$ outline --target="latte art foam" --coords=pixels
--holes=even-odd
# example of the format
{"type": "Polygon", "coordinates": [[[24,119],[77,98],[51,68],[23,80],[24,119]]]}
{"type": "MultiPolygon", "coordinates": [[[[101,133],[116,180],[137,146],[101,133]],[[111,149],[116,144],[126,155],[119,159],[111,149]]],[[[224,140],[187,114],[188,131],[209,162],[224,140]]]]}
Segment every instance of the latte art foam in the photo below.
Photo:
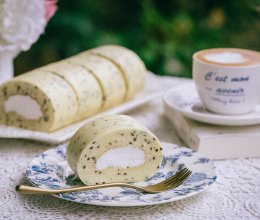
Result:
{"type": "Polygon", "coordinates": [[[211,48],[213,49],[208,49],[199,51],[197,52],[193,55],[193,59],[204,63],[213,64],[221,66],[242,66],[259,65],[260,63],[260,54],[259,52],[245,49],[233,48],[211,48]]]}
{"type": "Polygon", "coordinates": [[[242,63],[247,61],[248,59],[245,58],[242,54],[233,52],[223,52],[219,53],[205,54],[204,57],[206,60],[219,63],[242,63]]]}

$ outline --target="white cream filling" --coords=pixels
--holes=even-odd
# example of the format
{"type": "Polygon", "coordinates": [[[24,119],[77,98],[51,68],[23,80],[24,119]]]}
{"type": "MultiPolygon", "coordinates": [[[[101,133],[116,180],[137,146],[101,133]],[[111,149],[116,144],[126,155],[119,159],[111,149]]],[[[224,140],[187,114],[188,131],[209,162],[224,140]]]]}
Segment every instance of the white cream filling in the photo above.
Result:
{"type": "Polygon", "coordinates": [[[119,147],[109,150],[102,155],[102,156],[97,159],[96,168],[97,170],[101,170],[109,167],[118,168],[122,168],[138,166],[143,164],[145,160],[145,156],[143,151],[135,147],[131,146],[127,146],[125,147],[119,147]]]}
{"type": "Polygon", "coordinates": [[[222,53],[205,54],[204,57],[206,60],[214,62],[227,64],[228,63],[242,63],[246,61],[247,61],[247,57],[246,59],[242,54],[234,52],[220,52],[222,53]]]}
{"type": "Polygon", "coordinates": [[[38,119],[43,116],[43,114],[41,110],[41,106],[33,99],[29,96],[19,95],[13,95],[15,96],[10,96],[7,101],[6,100],[4,104],[5,112],[14,112],[23,117],[26,119],[34,120],[38,119]]]}

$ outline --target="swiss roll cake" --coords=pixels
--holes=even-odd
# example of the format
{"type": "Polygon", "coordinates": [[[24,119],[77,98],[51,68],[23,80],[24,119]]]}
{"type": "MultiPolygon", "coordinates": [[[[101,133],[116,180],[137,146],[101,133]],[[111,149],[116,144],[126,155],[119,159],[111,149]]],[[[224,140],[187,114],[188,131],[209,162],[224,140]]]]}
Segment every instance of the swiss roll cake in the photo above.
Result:
{"type": "Polygon", "coordinates": [[[144,84],[144,80],[146,73],[146,69],[144,64],[142,60],[132,51],[124,47],[116,45],[104,45],[106,46],[101,46],[90,50],[90,53],[103,57],[114,63],[119,69],[125,81],[127,89],[126,99],[129,99],[133,97],[143,88],[144,84]]]}
{"type": "Polygon", "coordinates": [[[82,66],[92,73],[100,84],[101,88],[103,92],[103,109],[107,109],[116,105],[124,101],[124,99],[126,92],[126,88],[124,80],[119,70],[115,65],[104,58],[87,53],[85,54],[81,54],[65,60],[73,64],[82,66]]]}
{"type": "Polygon", "coordinates": [[[0,114],[3,118],[6,125],[10,125],[31,130],[46,131],[52,131],[69,124],[74,121],[77,114],[78,114],[79,108],[76,96],[73,91],[70,85],[60,77],[48,72],[40,71],[33,71],[20,76],[4,84],[0,88],[0,114]]]}
{"type": "Polygon", "coordinates": [[[142,124],[129,116],[121,115],[112,115],[108,116],[105,116],[94,119],[83,126],[77,131],[71,139],[68,145],[66,154],[68,163],[74,172],[76,172],[83,183],[88,185],[117,182],[132,182],[143,181],[155,174],[162,161],[162,148],[157,137],[153,134],[142,124]]]}
{"type": "Polygon", "coordinates": [[[72,86],[71,87],[76,95],[79,106],[79,111],[76,118],[81,119],[93,115],[99,111],[103,103],[102,99],[103,95],[99,84],[95,78],[92,73],[91,73],[86,69],[80,66],[76,66],[72,64],[65,62],[58,62],[46,66],[41,69],[46,70],[63,78],[68,83],[72,86]]]}
{"type": "Polygon", "coordinates": [[[135,53],[123,47],[110,46],[105,49],[107,56],[111,53],[111,58],[88,51],[79,54],[61,61],[50,64],[23,74],[1,85],[0,86],[0,123],[25,129],[47,132],[52,132],[67,126],[83,119],[94,115],[122,103],[140,92],[140,90],[144,83],[145,68],[142,62],[135,53]],[[128,51],[123,53],[123,60],[118,52],[113,52],[113,50],[128,51]]]}

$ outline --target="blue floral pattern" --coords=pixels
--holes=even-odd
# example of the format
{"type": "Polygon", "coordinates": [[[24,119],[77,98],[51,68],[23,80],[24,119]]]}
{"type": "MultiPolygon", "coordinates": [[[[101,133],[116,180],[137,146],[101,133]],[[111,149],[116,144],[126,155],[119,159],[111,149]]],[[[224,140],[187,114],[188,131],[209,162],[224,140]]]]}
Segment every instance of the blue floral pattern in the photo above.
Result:
{"type": "MultiPolygon", "coordinates": [[[[135,190],[126,188],[121,188],[119,187],[70,193],[55,195],[56,197],[67,200],[81,203],[97,205],[112,206],[138,206],[159,204],[178,200],[197,194],[207,189],[210,185],[214,183],[216,179],[216,170],[213,162],[188,148],[182,147],[167,143],[163,143],[163,151],[164,157],[161,166],[156,174],[144,182],[134,184],[139,185],[148,185],[157,183],[171,176],[177,171],[185,167],[189,168],[194,173],[180,186],[162,193],[154,194],[145,194],[135,190]]],[[[81,185],[83,184],[76,175],[70,168],[66,160],[66,144],[59,147],[45,151],[31,161],[26,171],[26,175],[28,179],[32,184],[41,188],[47,188],[56,189],[81,185]]]]}

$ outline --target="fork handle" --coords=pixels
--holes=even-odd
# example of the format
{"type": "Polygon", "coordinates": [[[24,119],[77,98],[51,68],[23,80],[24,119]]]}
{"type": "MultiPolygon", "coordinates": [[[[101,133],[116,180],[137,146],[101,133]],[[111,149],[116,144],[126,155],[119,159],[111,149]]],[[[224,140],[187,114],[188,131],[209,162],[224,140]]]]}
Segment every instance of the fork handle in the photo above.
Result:
{"type": "Polygon", "coordinates": [[[122,183],[107,183],[109,184],[105,184],[86,186],[74,187],[70,188],[60,189],[47,189],[36,187],[25,185],[17,185],[15,190],[21,194],[54,194],[65,193],[90,190],[105,188],[112,187],[126,187],[138,190],[142,190],[141,188],[133,185],[122,183]]]}

